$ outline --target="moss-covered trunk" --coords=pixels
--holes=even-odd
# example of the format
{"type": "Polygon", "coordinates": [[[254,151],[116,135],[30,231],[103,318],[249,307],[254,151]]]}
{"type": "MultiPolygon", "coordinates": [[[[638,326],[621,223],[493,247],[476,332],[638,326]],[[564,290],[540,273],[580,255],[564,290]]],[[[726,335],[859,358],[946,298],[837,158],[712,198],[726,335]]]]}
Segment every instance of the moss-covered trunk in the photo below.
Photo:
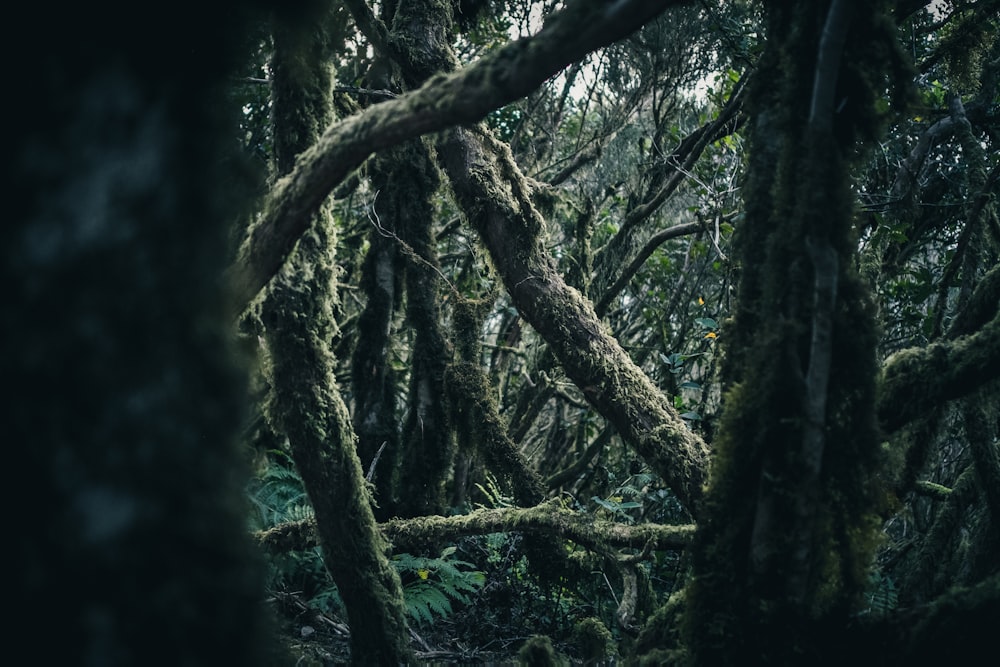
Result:
{"type": "Polygon", "coordinates": [[[769,5],[767,45],[751,95],[752,143],[746,198],[746,219],[739,233],[740,301],[734,325],[726,332],[730,350],[726,368],[729,385],[703,525],[699,527],[687,618],[689,647],[696,665],[744,665],[749,655],[757,662],[779,664],[828,664],[842,657],[837,640],[866,577],[875,537],[878,494],[873,481],[879,461],[875,423],[876,333],[868,296],[854,272],[853,196],[849,180],[849,161],[859,141],[874,132],[873,101],[881,91],[872,88],[894,37],[881,6],[833,0],[769,5]]]}
{"type": "MultiPolygon", "coordinates": [[[[273,388],[265,410],[274,425],[287,436],[293,460],[304,482],[315,513],[324,560],[344,602],[351,629],[352,663],[357,664],[401,664],[409,657],[401,587],[397,574],[387,561],[384,544],[377,531],[346,405],[340,396],[334,373],[336,362],[330,346],[336,328],[332,312],[335,290],[335,232],[329,207],[322,207],[286,264],[272,282],[258,309],[267,347],[267,371],[273,388]]],[[[272,112],[278,172],[290,170],[294,157],[307,147],[331,120],[331,79],[327,56],[328,23],[320,19],[311,23],[277,24],[274,35],[272,112]]]]}

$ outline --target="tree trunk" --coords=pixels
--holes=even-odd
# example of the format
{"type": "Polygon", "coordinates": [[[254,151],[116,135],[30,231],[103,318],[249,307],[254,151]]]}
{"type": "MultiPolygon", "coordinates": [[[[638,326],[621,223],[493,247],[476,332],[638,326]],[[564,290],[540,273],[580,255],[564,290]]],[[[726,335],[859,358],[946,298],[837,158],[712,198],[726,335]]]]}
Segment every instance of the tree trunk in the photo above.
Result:
{"type": "MultiPolygon", "coordinates": [[[[297,242],[296,249],[265,294],[258,308],[266,343],[266,371],[273,387],[265,410],[276,427],[287,436],[293,459],[307,490],[315,515],[324,560],[345,605],[351,629],[352,664],[404,664],[409,657],[404,607],[399,577],[385,556],[386,546],[377,531],[348,413],[335,380],[336,360],[330,348],[336,326],[332,316],[336,274],[334,226],[329,209],[325,205],[314,217],[310,230],[297,242]]],[[[291,169],[295,156],[312,143],[331,118],[331,78],[325,61],[327,32],[307,23],[277,24],[274,34],[273,78],[274,94],[272,103],[275,143],[279,171],[291,169]]]]}
{"type": "Polygon", "coordinates": [[[876,72],[883,63],[871,60],[871,43],[887,38],[876,26],[885,25],[879,9],[837,1],[773,6],[768,11],[768,40],[751,95],[752,115],[750,180],[745,189],[746,215],[738,247],[742,286],[735,322],[727,331],[729,391],[715,448],[707,514],[696,538],[693,581],[688,591],[687,637],[696,665],[741,665],[749,654],[760,662],[830,664],[838,659],[838,632],[845,626],[856,596],[865,583],[876,535],[878,444],[874,416],[875,330],[868,295],[853,270],[852,201],[847,160],[854,143],[873,131],[871,106],[879,93],[850,77],[858,70],[876,72]],[[852,91],[840,114],[838,108],[846,86],[852,91]]]}

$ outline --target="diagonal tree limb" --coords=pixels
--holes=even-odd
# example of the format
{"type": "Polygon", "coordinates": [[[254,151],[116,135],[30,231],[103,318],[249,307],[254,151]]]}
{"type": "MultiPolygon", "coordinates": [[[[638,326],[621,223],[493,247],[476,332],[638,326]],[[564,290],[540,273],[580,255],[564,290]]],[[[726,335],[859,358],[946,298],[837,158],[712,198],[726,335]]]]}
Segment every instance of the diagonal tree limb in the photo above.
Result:
{"type": "Polygon", "coordinates": [[[616,280],[603,294],[595,306],[595,310],[599,316],[603,316],[614,299],[622,291],[657,248],[668,240],[700,231],[703,225],[699,222],[692,222],[672,226],[658,232],[651,237],[636,256],[622,272],[616,280]]]}
{"type": "Polygon", "coordinates": [[[564,281],[544,246],[541,238],[544,221],[531,204],[529,187],[515,164],[508,148],[483,131],[454,129],[439,142],[439,155],[461,208],[489,251],[494,265],[521,316],[545,339],[569,378],[580,388],[589,402],[615,426],[625,441],[660,475],[691,514],[697,516],[708,470],[708,448],[678,415],[668,399],[635,364],[599,318],[590,302],[564,281]]]}
{"type": "Polygon", "coordinates": [[[577,0],[551,17],[539,33],[510,43],[459,72],[434,76],[418,90],[385,102],[330,126],[313,146],[300,155],[294,171],[276,183],[260,218],[252,225],[227,276],[236,310],[242,310],[277,271],[324,199],[354,169],[376,151],[420,135],[478,121],[493,110],[527,95],[558,71],[592,51],[627,36],[671,6],[684,4],[685,0],[577,0]]]}
{"type": "MultiPolygon", "coordinates": [[[[743,120],[741,114],[749,77],[744,76],[725,105],[714,120],[705,123],[685,137],[673,152],[666,159],[667,163],[675,167],[652,196],[628,212],[621,222],[619,231],[605,246],[598,251],[594,261],[598,271],[595,286],[598,292],[612,282],[612,276],[630,251],[639,226],[652,215],[675,193],[709,144],[733,133],[743,120]]],[[[622,283],[623,275],[619,275],[613,286],[600,296],[598,313],[603,315],[614,296],[626,285],[630,277],[622,283]]]]}

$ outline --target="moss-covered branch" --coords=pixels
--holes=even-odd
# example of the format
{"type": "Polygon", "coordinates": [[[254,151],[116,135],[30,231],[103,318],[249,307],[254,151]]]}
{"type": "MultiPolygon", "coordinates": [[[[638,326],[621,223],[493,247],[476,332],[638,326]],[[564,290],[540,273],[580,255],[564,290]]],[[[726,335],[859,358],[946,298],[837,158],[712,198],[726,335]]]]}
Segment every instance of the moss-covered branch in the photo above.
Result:
{"type": "Polygon", "coordinates": [[[540,33],[512,42],[457,73],[437,75],[416,91],[374,106],[357,115],[329,126],[312,148],[300,155],[293,171],[277,183],[259,220],[252,226],[228,275],[236,308],[241,310],[278,270],[296,242],[308,227],[312,216],[329,193],[373,152],[430,132],[479,121],[491,111],[528,94],[561,69],[598,48],[625,37],[670,6],[682,4],[683,0],[621,0],[610,5],[600,0],[577,0],[549,18],[540,33]]]}
{"type": "MultiPolygon", "coordinates": [[[[587,548],[601,550],[607,547],[619,547],[658,550],[677,550],[686,548],[693,536],[695,527],[691,525],[674,525],[650,524],[627,525],[594,518],[590,515],[563,508],[555,501],[533,507],[485,509],[458,516],[429,516],[410,519],[395,519],[379,525],[382,533],[392,544],[394,551],[404,551],[431,540],[452,540],[465,536],[515,531],[567,539],[587,548]]],[[[315,523],[312,519],[284,524],[256,534],[257,543],[266,551],[273,553],[306,548],[315,543],[315,523]]]]}
{"type": "Polygon", "coordinates": [[[475,445],[486,459],[491,470],[510,480],[510,484],[516,502],[523,505],[531,505],[539,502],[544,498],[545,488],[541,480],[514,442],[508,435],[495,401],[490,392],[489,378],[479,364],[471,362],[454,363],[448,371],[447,386],[453,401],[473,420],[476,435],[479,440],[475,445]]]}
{"type": "Polygon", "coordinates": [[[893,432],[940,403],[967,395],[986,383],[995,380],[1000,374],[1000,313],[976,333],[951,340],[937,342],[922,348],[913,348],[900,351],[888,359],[883,369],[878,404],[878,415],[882,428],[887,432],[893,432]]]}
{"type": "MultiPolygon", "coordinates": [[[[1000,617],[1000,573],[970,587],[957,587],[930,603],[890,617],[886,623],[870,628],[869,636],[874,639],[868,645],[887,647],[893,652],[884,659],[894,664],[974,664],[981,661],[981,656],[993,650],[996,618],[1000,617]]],[[[874,652],[868,656],[873,661],[880,661],[874,652]]]]}
{"type": "Polygon", "coordinates": [[[708,451],[704,442],[678,416],[667,396],[638,368],[597,315],[589,301],[565,283],[542,242],[543,219],[532,206],[529,188],[506,147],[484,132],[455,129],[439,143],[439,153],[459,203],[469,221],[475,226],[520,314],[544,338],[570,378],[605,418],[615,425],[621,435],[666,482],[689,511],[697,513],[708,468],[708,451]]]}
{"type": "Polygon", "coordinates": [[[587,548],[598,550],[611,546],[643,549],[650,542],[653,550],[674,550],[686,548],[694,534],[694,525],[669,526],[660,524],[628,525],[597,519],[590,515],[562,508],[557,500],[530,508],[507,508],[479,510],[466,515],[446,517],[422,517],[410,520],[395,520],[379,525],[383,533],[396,550],[405,550],[409,545],[422,543],[429,539],[455,539],[463,536],[515,531],[525,532],[567,539],[587,548]]]}

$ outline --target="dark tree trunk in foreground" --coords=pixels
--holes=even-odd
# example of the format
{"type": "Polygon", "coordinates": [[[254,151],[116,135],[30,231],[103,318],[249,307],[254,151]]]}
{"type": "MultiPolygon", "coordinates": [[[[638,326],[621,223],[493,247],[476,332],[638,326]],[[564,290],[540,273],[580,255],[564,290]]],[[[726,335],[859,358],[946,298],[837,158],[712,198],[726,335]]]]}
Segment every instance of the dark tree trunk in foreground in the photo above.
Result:
{"type": "Polygon", "coordinates": [[[848,169],[853,146],[875,132],[872,106],[879,93],[866,85],[887,67],[870,54],[892,53],[893,32],[878,8],[836,0],[830,3],[773,4],[768,11],[768,40],[751,95],[751,160],[745,194],[747,218],[740,232],[741,293],[735,323],[730,332],[729,389],[714,457],[707,516],[696,539],[694,580],[687,594],[689,646],[697,665],[742,665],[748,655],[773,664],[840,664],[840,634],[864,585],[876,538],[878,499],[873,477],[879,466],[875,418],[876,337],[870,298],[852,268],[856,244],[848,169]]]}
{"type": "Polygon", "coordinates": [[[19,39],[3,42],[3,61],[20,63],[6,81],[21,99],[5,104],[10,131],[2,175],[10,199],[0,230],[0,269],[5,287],[2,319],[5,463],[13,476],[5,482],[8,515],[5,567],[10,568],[5,621],[7,662],[32,661],[66,665],[273,665],[280,661],[269,651],[262,577],[246,541],[243,467],[234,441],[243,411],[244,380],[234,361],[219,279],[226,260],[226,224],[239,214],[236,198],[249,190],[230,166],[238,161],[227,138],[234,132],[221,92],[238,48],[246,3],[177,3],[150,23],[121,24],[132,5],[99,3],[20,7],[19,39]],[[26,59],[24,44],[31,44],[35,55],[26,59]]]}

